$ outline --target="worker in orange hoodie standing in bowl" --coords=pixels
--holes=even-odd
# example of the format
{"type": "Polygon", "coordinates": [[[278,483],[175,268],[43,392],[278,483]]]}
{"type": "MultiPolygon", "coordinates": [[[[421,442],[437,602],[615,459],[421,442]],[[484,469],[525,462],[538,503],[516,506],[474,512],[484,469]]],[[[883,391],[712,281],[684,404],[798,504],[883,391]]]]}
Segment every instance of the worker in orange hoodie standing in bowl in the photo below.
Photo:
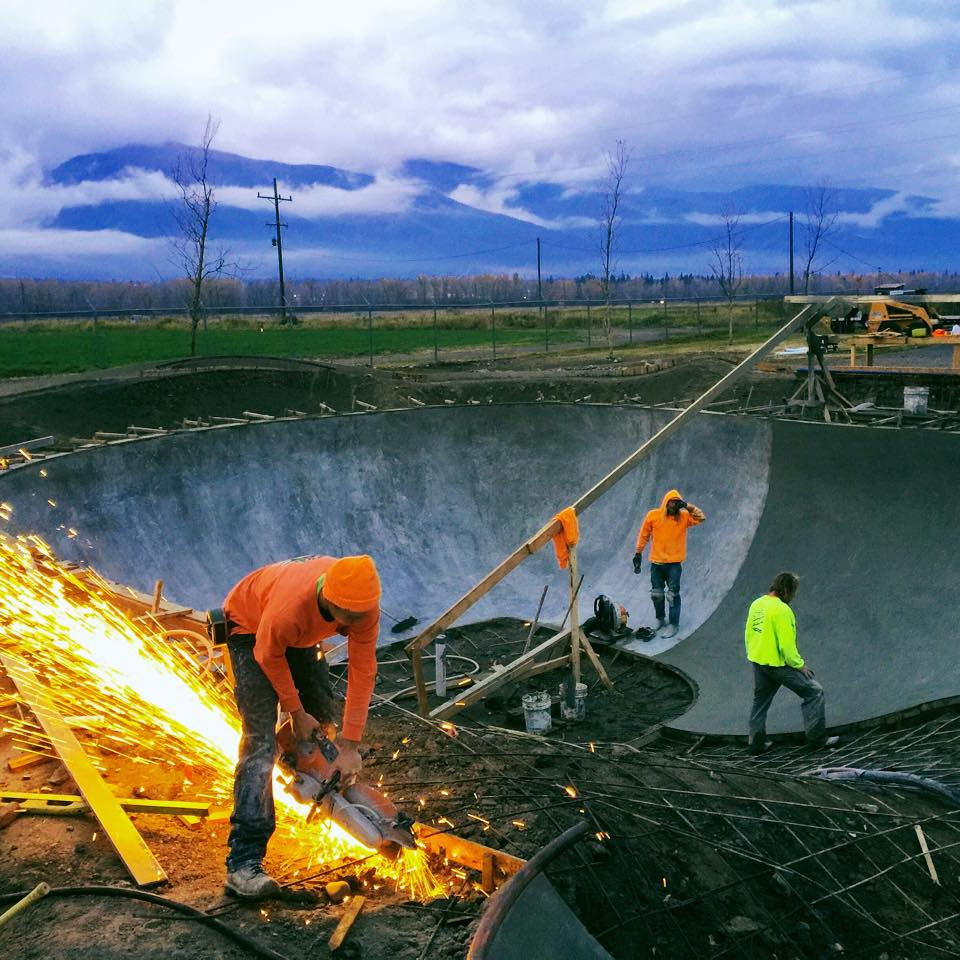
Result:
{"type": "Polygon", "coordinates": [[[223,608],[228,630],[227,647],[235,678],[235,696],[243,731],[235,777],[234,798],[227,862],[227,891],[248,900],[274,895],[280,887],[263,869],[262,862],[275,825],[272,779],[277,755],[277,707],[289,714],[297,740],[307,741],[317,732],[334,737],[338,753],[331,772],[339,772],[341,785],[354,783],[362,765],[359,748],[377,672],[376,647],[380,625],[380,581],[373,558],[365,555],[344,557],[312,556],[267,565],[248,574],[228,592],[223,608]],[[348,683],[341,730],[336,735],[334,699],[321,643],[337,634],[348,637],[348,683]]]}
{"type": "Polygon", "coordinates": [[[653,602],[659,636],[666,639],[676,636],[679,628],[681,606],[680,585],[683,562],[686,558],[687,529],[703,522],[707,518],[700,509],[685,501],[678,490],[672,489],[665,494],[660,506],[647,512],[638,534],[633,561],[634,574],[640,574],[642,566],[642,556],[646,543],[650,542],[651,597],[653,602]]]}

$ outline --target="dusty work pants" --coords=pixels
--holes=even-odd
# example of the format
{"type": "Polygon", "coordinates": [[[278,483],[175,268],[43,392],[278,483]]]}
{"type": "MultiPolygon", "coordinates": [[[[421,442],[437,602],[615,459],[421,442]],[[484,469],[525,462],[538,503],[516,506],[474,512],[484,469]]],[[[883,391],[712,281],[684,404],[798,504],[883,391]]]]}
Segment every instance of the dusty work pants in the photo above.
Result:
{"type": "Polygon", "coordinates": [[[788,666],[771,666],[752,663],[754,678],[754,696],[749,721],[749,744],[752,752],[761,752],[764,744],[767,714],[774,697],[782,685],[801,697],[802,714],[807,742],[813,746],[822,744],[825,738],[825,705],[823,688],[816,679],[806,677],[802,671],[788,666]]]}
{"type": "MultiPolygon", "coordinates": [[[[276,692],[254,657],[254,636],[238,635],[228,638],[227,646],[235,678],[235,697],[242,724],[242,734],[234,786],[234,808],[230,821],[229,850],[226,862],[228,871],[232,872],[243,866],[261,862],[275,827],[272,775],[278,752],[276,733],[279,700],[276,692]]],[[[286,658],[305,710],[321,722],[334,720],[334,703],[326,660],[317,660],[318,648],[288,648],[286,658]]]]}
{"type": "Polygon", "coordinates": [[[651,589],[651,595],[657,620],[665,620],[665,595],[669,602],[669,621],[674,627],[679,626],[681,605],[680,590],[680,582],[682,570],[682,565],[679,561],[669,563],[650,563],[651,589]]]}

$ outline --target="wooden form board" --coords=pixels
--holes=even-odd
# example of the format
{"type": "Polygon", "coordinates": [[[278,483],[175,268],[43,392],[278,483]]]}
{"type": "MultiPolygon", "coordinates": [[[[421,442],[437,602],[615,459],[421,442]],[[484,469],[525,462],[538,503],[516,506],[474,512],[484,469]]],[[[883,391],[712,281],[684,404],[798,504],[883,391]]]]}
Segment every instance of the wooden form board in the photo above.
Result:
{"type": "MultiPolygon", "coordinates": [[[[209,802],[151,800],[136,798],[117,798],[121,808],[132,813],[142,813],[164,815],[184,815],[207,816],[210,810],[209,802]]],[[[16,802],[22,804],[42,804],[50,806],[68,805],[86,803],[82,796],[71,794],[35,793],[0,789],[0,802],[16,802]]]]}
{"type": "Polygon", "coordinates": [[[552,636],[511,663],[509,667],[490,674],[471,687],[461,691],[454,697],[434,709],[428,715],[433,719],[446,719],[472,703],[482,699],[509,681],[517,679],[517,672],[528,666],[534,666],[536,657],[547,652],[570,637],[570,631],[566,630],[552,636]]]}
{"type": "MultiPolygon", "coordinates": [[[[809,331],[813,324],[834,303],[835,297],[823,303],[809,303],[751,354],[681,412],[578,499],[572,506],[578,515],[618,482],[695,414],[702,410],[758,364],[767,353],[802,327],[809,331]]],[[[520,546],[407,645],[406,650],[411,658],[417,689],[419,711],[422,716],[436,716],[436,710],[430,714],[421,651],[529,556],[541,549],[561,530],[560,521],[554,518],[520,546]]],[[[522,661],[522,657],[508,666],[504,673],[512,675],[514,668],[522,661]]]]}
{"type": "Polygon", "coordinates": [[[337,926],[328,941],[328,947],[331,952],[338,950],[349,932],[365,903],[365,897],[361,895],[354,895],[346,907],[337,926]]]}
{"type": "Polygon", "coordinates": [[[56,710],[48,695],[31,667],[26,662],[0,652],[0,661],[49,738],[64,764],[70,772],[84,799],[90,806],[135,883],[142,887],[154,886],[166,881],[166,875],[116,798],[102,779],[70,728],[56,710]]]}
{"type": "Polygon", "coordinates": [[[16,454],[23,449],[27,451],[51,447],[55,443],[53,435],[44,437],[32,439],[23,442],[0,446],[0,457],[5,457],[9,455],[16,454]]]}
{"type": "MultiPolygon", "coordinates": [[[[870,367],[874,365],[874,352],[876,347],[903,349],[943,346],[951,346],[951,367],[948,371],[941,368],[933,368],[945,372],[960,370],[960,336],[914,338],[902,336],[886,337],[852,336],[847,342],[850,350],[850,367],[857,367],[858,348],[864,347],[866,351],[866,366],[870,367]]],[[[925,372],[925,367],[903,367],[904,372],[925,372]]],[[[890,368],[885,365],[885,370],[890,368]]]]}
{"type": "Polygon", "coordinates": [[[429,851],[474,870],[481,871],[492,856],[494,868],[506,877],[513,876],[527,862],[522,859],[499,851],[478,843],[458,837],[443,830],[421,823],[415,823],[413,829],[418,841],[429,851]]]}
{"type": "Polygon", "coordinates": [[[92,587],[99,587],[107,591],[109,602],[132,618],[141,617],[148,619],[153,618],[166,630],[178,629],[194,631],[202,635],[206,634],[205,614],[195,611],[191,608],[179,606],[162,601],[155,607],[155,597],[111,581],[104,578],[94,571],[86,569],[75,569],[70,572],[74,577],[92,587]]]}

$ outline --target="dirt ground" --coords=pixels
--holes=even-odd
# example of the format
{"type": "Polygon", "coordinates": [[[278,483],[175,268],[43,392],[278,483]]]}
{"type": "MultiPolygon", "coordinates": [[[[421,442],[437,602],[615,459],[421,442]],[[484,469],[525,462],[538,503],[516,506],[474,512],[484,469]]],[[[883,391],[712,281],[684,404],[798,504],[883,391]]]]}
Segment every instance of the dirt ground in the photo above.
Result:
{"type": "MultiPolygon", "coordinates": [[[[545,738],[525,733],[521,697],[526,692],[549,691],[557,702],[560,674],[545,674],[461,712],[455,737],[417,716],[410,669],[400,647],[385,648],[367,735],[365,773],[419,820],[525,859],[584,817],[592,824],[590,838],[551,865],[548,876],[585,925],[614,957],[911,958],[952,956],[960,952],[960,930],[954,913],[960,886],[959,823],[949,803],[898,787],[872,788],[819,780],[808,774],[821,765],[909,762],[909,744],[930,739],[928,716],[897,731],[896,749],[874,740],[841,757],[808,754],[787,744],[756,760],[744,756],[742,745],[672,740],[660,725],[685,710],[695,693],[685,679],[647,659],[599,647],[615,689],[607,691],[589,666],[586,720],[563,722],[554,703],[554,728],[545,738]],[[914,831],[920,823],[941,872],[934,884],[914,831]]],[[[102,892],[48,897],[0,929],[0,956],[11,960],[149,958],[327,957],[329,936],[345,909],[325,895],[327,881],[343,877],[368,900],[337,956],[382,960],[450,960],[465,957],[485,899],[471,870],[456,875],[460,896],[423,903],[408,900],[389,885],[363,886],[368,865],[333,866],[328,874],[292,883],[280,900],[266,905],[241,905],[222,894],[227,823],[221,818],[190,825],[176,817],[135,815],[136,825],[170,877],[156,893],[204,911],[262,946],[260,952],[165,906],[102,892]]],[[[61,442],[130,426],[177,427],[184,418],[305,411],[353,409],[358,401],[384,408],[428,403],[534,400],[665,403],[693,398],[731,369],[734,355],[696,355],[647,367],[598,362],[595,356],[501,361],[494,370],[485,360],[384,369],[287,364],[280,368],[182,370],[166,377],[151,371],[39,389],[0,398],[0,445],[51,434],[61,442]]],[[[0,897],[45,880],[55,887],[130,886],[122,866],[91,816],[20,815],[0,833],[0,897]]],[[[504,619],[449,630],[449,653],[468,674],[515,658],[527,636],[524,621],[504,619]]],[[[101,759],[116,793],[190,798],[200,786],[108,754],[101,759]]],[[[7,769],[16,745],[0,736],[0,789],[71,793],[55,760],[14,772],[7,769]]],[[[739,402],[770,403],[794,390],[791,371],[759,373],[736,389],[739,402]]],[[[272,848],[267,867],[279,870],[283,852],[272,848]]],[[[451,880],[450,866],[434,863],[439,878],[451,880]]],[[[949,739],[938,757],[959,754],[949,739]]],[[[0,677],[0,699],[14,688],[0,677]]]]}

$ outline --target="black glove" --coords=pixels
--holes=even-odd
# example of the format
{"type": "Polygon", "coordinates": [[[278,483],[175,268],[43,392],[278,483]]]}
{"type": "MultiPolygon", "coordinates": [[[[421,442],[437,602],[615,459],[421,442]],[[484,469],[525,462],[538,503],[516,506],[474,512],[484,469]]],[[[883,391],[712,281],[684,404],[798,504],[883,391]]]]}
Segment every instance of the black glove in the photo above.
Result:
{"type": "Polygon", "coordinates": [[[677,509],[679,513],[679,511],[688,508],[688,502],[681,500],[679,500],[677,509]]]}
{"type": "Polygon", "coordinates": [[[636,552],[633,558],[633,565],[634,573],[638,575],[641,571],[642,561],[642,553],[636,552]]]}

